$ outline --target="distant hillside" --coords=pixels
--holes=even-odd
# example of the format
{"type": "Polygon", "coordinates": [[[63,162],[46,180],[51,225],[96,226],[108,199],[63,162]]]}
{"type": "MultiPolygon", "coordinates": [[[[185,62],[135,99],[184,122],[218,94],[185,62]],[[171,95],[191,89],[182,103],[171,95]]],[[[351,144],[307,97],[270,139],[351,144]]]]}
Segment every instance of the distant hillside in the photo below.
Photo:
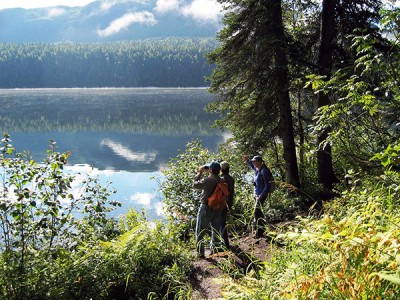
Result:
{"type": "Polygon", "coordinates": [[[204,77],[211,75],[212,66],[208,64],[204,56],[217,46],[216,40],[212,38],[168,38],[164,39],[151,39],[139,41],[104,43],[23,43],[6,43],[0,44],[0,88],[61,88],[84,87],[203,87],[208,85],[204,77]]]}
{"type": "Polygon", "coordinates": [[[0,10],[0,42],[12,43],[27,42],[42,42],[46,43],[59,42],[107,42],[129,40],[138,40],[150,38],[179,37],[215,37],[220,25],[218,21],[210,14],[210,19],[199,19],[192,15],[184,14],[181,9],[162,10],[156,7],[156,0],[146,1],[122,1],[116,4],[109,1],[100,1],[94,2],[84,7],[66,7],[62,6],[50,8],[28,9],[10,9],[0,10]]]}

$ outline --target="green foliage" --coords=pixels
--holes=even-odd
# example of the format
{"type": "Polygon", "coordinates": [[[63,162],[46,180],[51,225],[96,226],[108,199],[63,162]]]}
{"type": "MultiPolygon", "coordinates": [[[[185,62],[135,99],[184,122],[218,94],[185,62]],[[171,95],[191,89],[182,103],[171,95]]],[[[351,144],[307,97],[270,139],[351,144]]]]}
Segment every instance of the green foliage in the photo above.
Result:
{"type": "Polygon", "coordinates": [[[230,165],[230,174],[235,180],[235,194],[234,205],[230,212],[230,218],[229,223],[233,223],[238,228],[246,228],[249,221],[253,204],[252,196],[252,185],[244,172],[247,168],[246,164],[241,160],[241,156],[234,147],[221,147],[220,153],[213,153],[207,149],[202,148],[200,141],[196,140],[189,143],[185,151],[180,152],[178,156],[170,160],[168,167],[163,172],[165,178],[163,181],[160,189],[163,194],[164,198],[165,209],[171,222],[181,223],[182,230],[190,231],[195,228],[195,221],[200,203],[199,199],[200,191],[193,188],[193,180],[199,167],[213,160],[226,160],[230,165]]]}
{"type": "MultiPolygon", "coordinates": [[[[207,149],[202,148],[200,141],[196,140],[188,144],[186,150],[179,153],[177,157],[170,160],[167,167],[163,172],[165,177],[161,185],[160,189],[164,197],[163,201],[169,222],[178,228],[178,230],[185,240],[190,232],[194,230],[196,223],[196,217],[200,203],[199,199],[200,191],[193,188],[193,180],[199,167],[212,160],[226,160],[230,166],[230,175],[235,179],[235,191],[234,204],[228,215],[227,223],[232,235],[241,234],[250,230],[253,216],[254,202],[253,195],[254,191],[253,182],[253,171],[243,160],[241,150],[235,145],[228,141],[220,146],[218,153],[213,153],[207,149]]],[[[280,220],[292,214],[298,207],[299,199],[288,196],[284,183],[276,175],[277,181],[277,190],[267,199],[264,210],[266,218],[270,221],[280,220]]]]}
{"type": "MultiPolygon", "coordinates": [[[[377,159],[386,165],[396,161],[394,150],[391,145],[397,145],[399,138],[398,124],[400,107],[397,70],[399,69],[399,47],[397,39],[381,40],[372,35],[354,35],[352,38],[353,48],[358,55],[352,67],[346,67],[336,72],[330,81],[324,83],[318,76],[310,76],[312,87],[318,92],[322,90],[337,99],[334,104],[321,108],[314,119],[315,123],[312,127],[316,133],[326,128],[330,128],[331,132],[327,141],[333,145],[333,151],[336,164],[345,169],[369,168],[376,165],[377,159]]],[[[384,15],[384,28],[398,28],[389,24],[396,23],[392,12],[384,15]]]]}
{"type": "Polygon", "coordinates": [[[2,238],[0,246],[4,271],[1,285],[5,287],[4,295],[27,299],[39,293],[43,293],[49,286],[45,282],[49,280],[43,275],[49,267],[43,268],[43,263],[38,263],[38,259],[50,264],[67,251],[72,251],[84,239],[90,240],[101,233],[102,227],[106,222],[106,213],[120,203],[112,202],[107,199],[111,193],[108,189],[99,185],[98,179],[89,177],[78,185],[78,192],[73,191],[74,176],[63,173],[63,168],[67,161],[69,154],[56,152],[54,141],[43,163],[38,164],[26,154],[16,152],[11,144],[10,136],[4,134],[0,156],[1,183],[0,206],[0,225],[2,238]]]}
{"type": "MultiPolygon", "coordinates": [[[[339,201],[331,204],[327,204],[325,216],[319,220],[304,220],[302,230],[288,234],[292,240],[306,250],[309,244],[321,255],[316,265],[320,264],[311,277],[303,277],[299,274],[305,274],[300,268],[296,281],[304,290],[304,295],[320,294],[325,297],[334,296],[334,298],[375,298],[396,299],[400,287],[392,284],[398,281],[400,268],[398,262],[399,250],[398,243],[400,236],[398,213],[400,201],[399,194],[391,189],[387,189],[385,185],[381,188],[376,188],[370,182],[368,190],[355,188],[351,193],[345,193],[339,201]]],[[[396,178],[398,183],[399,175],[393,173],[389,176],[396,178]]]]}
{"type": "Polygon", "coordinates": [[[80,262],[74,265],[73,271],[80,279],[78,283],[73,284],[76,299],[89,299],[95,295],[97,299],[148,299],[165,299],[180,294],[190,294],[190,289],[186,283],[191,272],[190,263],[191,255],[183,246],[182,242],[177,239],[174,234],[165,224],[148,222],[143,214],[131,210],[120,222],[121,235],[112,240],[85,246],[80,249],[80,262]]]}
{"type": "Polygon", "coordinates": [[[164,223],[149,223],[144,213],[129,211],[126,216],[117,222],[107,218],[107,213],[120,203],[107,200],[112,192],[109,188],[100,185],[98,178],[89,177],[78,183],[73,175],[63,172],[69,153],[59,153],[55,151],[55,142],[52,143],[43,162],[37,163],[25,153],[18,153],[13,147],[9,136],[5,133],[0,150],[0,231],[1,235],[0,250],[0,298],[9,299],[148,299],[160,299],[180,295],[184,298],[190,296],[190,288],[186,284],[190,272],[190,255],[182,246],[174,227],[168,228],[164,223]]]}
{"type": "Polygon", "coordinates": [[[377,153],[370,159],[373,160],[379,160],[381,163],[383,167],[398,166],[400,162],[400,145],[388,145],[388,147],[383,151],[379,153],[377,153]]]}
{"type": "Polygon", "coordinates": [[[274,251],[271,261],[265,261],[260,273],[261,279],[256,281],[248,277],[231,284],[228,288],[227,299],[383,299],[397,299],[400,289],[400,251],[399,242],[400,238],[399,215],[400,211],[399,172],[386,171],[380,178],[363,176],[363,185],[356,180],[353,181],[352,189],[342,194],[342,196],[334,201],[325,203],[324,214],[320,217],[301,218],[284,233],[277,236],[278,240],[287,245],[283,251],[274,251]]]}

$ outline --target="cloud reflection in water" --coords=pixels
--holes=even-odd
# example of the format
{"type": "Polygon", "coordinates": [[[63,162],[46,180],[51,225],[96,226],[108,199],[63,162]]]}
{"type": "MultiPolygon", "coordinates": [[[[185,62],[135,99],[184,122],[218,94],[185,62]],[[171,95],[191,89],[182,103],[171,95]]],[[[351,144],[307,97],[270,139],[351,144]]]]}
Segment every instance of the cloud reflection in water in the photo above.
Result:
{"type": "Polygon", "coordinates": [[[135,152],[129,149],[123,145],[119,143],[115,142],[110,139],[103,139],[100,145],[109,147],[115,154],[126,159],[127,161],[136,162],[148,163],[149,164],[155,160],[157,156],[158,152],[156,151],[146,152],[148,153],[142,152],[135,152]]]}
{"type": "Polygon", "coordinates": [[[147,208],[150,208],[151,206],[151,200],[155,198],[156,195],[153,193],[134,193],[130,198],[130,200],[134,201],[136,204],[143,205],[147,208]]]}
{"type": "Polygon", "coordinates": [[[106,170],[100,170],[89,165],[85,164],[79,164],[75,165],[69,165],[66,167],[66,171],[75,175],[76,177],[72,185],[73,193],[75,197],[81,197],[81,185],[86,176],[96,177],[98,176],[102,184],[111,183],[110,187],[115,189],[119,192],[111,196],[111,199],[121,202],[122,206],[118,208],[109,215],[113,217],[117,217],[120,215],[126,214],[129,209],[132,208],[139,211],[143,208],[149,213],[149,218],[153,220],[164,216],[163,209],[162,196],[158,190],[158,182],[153,178],[160,178],[162,181],[162,175],[159,171],[155,172],[133,172],[106,170]]]}

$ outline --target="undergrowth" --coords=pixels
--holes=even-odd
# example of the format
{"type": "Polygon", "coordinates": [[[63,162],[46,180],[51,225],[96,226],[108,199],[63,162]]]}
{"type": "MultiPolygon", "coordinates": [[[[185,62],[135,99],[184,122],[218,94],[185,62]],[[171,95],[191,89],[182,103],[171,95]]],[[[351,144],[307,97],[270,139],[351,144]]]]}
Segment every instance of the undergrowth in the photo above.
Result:
{"type": "Polygon", "coordinates": [[[399,174],[390,170],[378,178],[364,179],[363,183],[351,187],[338,198],[324,203],[321,216],[299,217],[296,224],[286,232],[278,235],[276,239],[288,245],[283,250],[274,252],[270,261],[264,262],[264,267],[260,271],[260,280],[248,276],[227,286],[224,295],[227,299],[397,299],[400,292],[400,239],[399,179],[399,174]]]}

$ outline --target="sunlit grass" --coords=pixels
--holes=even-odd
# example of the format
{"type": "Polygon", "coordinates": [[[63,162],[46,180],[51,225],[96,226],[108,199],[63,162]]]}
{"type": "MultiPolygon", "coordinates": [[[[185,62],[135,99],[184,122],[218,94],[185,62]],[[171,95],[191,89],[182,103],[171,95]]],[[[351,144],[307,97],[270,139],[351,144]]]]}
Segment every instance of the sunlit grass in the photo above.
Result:
{"type": "Polygon", "coordinates": [[[343,193],[342,197],[324,204],[324,213],[318,218],[313,217],[301,218],[286,232],[278,235],[277,239],[288,244],[283,250],[274,252],[271,260],[263,262],[259,279],[253,276],[246,276],[239,280],[232,281],[226,289],[226,299],[397,299],[400,292],[400,245],[399,241],[400,233],[400,217],[399,210],[394,204],[399,200],[396,191],[391,191],[384,187],[369,187],[364,189],[357,189],[350,192],[343,193]]]}

